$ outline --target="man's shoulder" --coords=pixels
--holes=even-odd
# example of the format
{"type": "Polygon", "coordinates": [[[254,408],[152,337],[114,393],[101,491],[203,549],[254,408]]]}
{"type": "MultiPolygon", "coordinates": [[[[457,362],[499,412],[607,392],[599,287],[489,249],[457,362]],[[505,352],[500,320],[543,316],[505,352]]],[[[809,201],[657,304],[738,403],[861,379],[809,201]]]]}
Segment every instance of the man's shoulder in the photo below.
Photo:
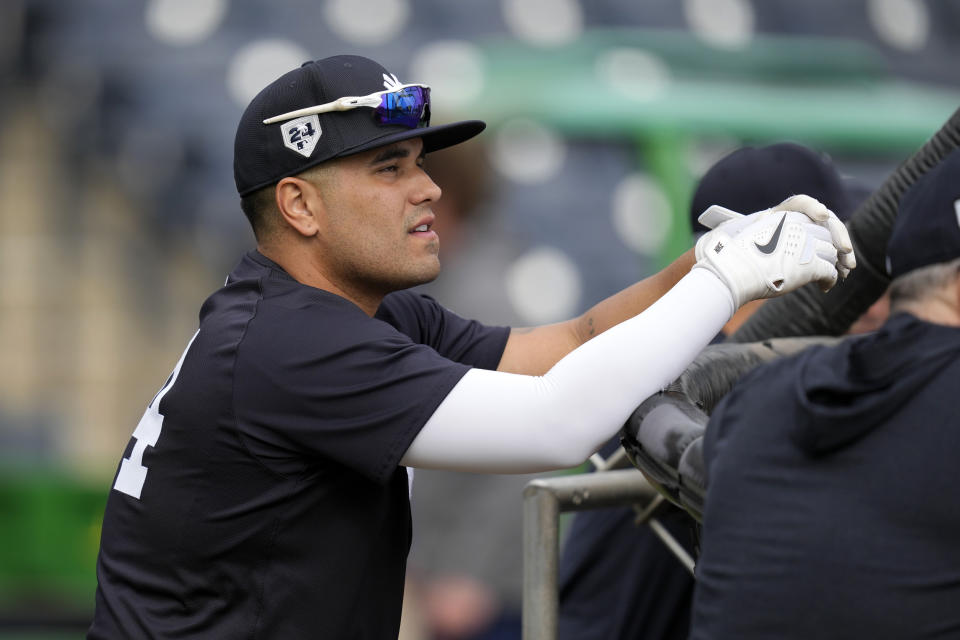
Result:
{"type": "Polygon", "coordinates": [[[449,312],[431,297],[413,290],[406,289],[393,292],[384,297],[374,317],[388,324],[392,327],[420,342],[428,342],[431,329],[441,325],[446,321],[445,317],[449,312]]]}
{"type": "Polygon", "coordinates": [[[305,316],[319,315],[329,318],[345,317],[355,324],[369,318],[355,303],[331,292],[301,283],[284,271],[280,266],[256,251],[246,253],[229,275],[223,285],[208,298],[201,313],[201,322],[208,315],[231,310],[239,306],[244,308],[252,315],[258,315],[264,305],[283,309],[286,313],[279,313],[276,319],[302,322],[305,316]]]}
{"type": "Polygon", "coordinates": [[[769,435],[789,424],[799,411],[799,403],[796,386],[811,349],[821,349],[825,347],[816,346],[796,354],[761,364],[746,373],[720,401],[711,414],[704,442],[704,459],[712,459],[721,443],[732,437],[752,439],[751,433],[755,431],[769,435]]]}
{"type": "Polygon", "coordinates": [[[756,401],[777,394],[788,393],[795,381],[806,360],[815,351],[825,347],[815,346],[807,349],[802,352],[760,364],[745,374],[734,386],[729,395],[729,401],[738,402],[745,402],[756,401]],[[763,394],[758,396],[757,389],[762,389],[763,394]]]}
{"type": "Polygon", "coordinates": [[[326,291],[300,283],[275,266],[251,252],[242,259],[222,287],[209,296],[201,308],[197,349],[205,354],[203,359],[220,361],[224,357],[234,364],[254,360],[261,367],[272,368],[271,363],[326,358],[338,353],[345,354],[355,345],[401,339],[394,329],[371,318],[351,301],[326,291]]]}
{"type": "Polygon", "coordinates": [[[379,318],[386,318],[398,315],[421,315],[443,312],[447,310],[431,296],[411,289],[406,289],[393,292],[385,296],[375,316],[379,318]]]}

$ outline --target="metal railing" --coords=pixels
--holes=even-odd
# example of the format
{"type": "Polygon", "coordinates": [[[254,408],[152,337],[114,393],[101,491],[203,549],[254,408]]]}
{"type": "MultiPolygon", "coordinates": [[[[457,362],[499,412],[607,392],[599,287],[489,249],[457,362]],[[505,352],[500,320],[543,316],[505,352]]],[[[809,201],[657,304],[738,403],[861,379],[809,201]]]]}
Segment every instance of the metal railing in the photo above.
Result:
{"type": "Polygon", "coordinates": [[[597,472],[531,480],[523,491],[523,575],[522,640],[555,640],[557,633],[558,608],[559,516],[563,512],[632,505],[638,512],[637,521],[649,527],[692,574],[694,560],[653,515],[664,500],[636,468],[616,469],[624,458],[622,449],[605,461],[597,456],[590,458],[597,472]]]}

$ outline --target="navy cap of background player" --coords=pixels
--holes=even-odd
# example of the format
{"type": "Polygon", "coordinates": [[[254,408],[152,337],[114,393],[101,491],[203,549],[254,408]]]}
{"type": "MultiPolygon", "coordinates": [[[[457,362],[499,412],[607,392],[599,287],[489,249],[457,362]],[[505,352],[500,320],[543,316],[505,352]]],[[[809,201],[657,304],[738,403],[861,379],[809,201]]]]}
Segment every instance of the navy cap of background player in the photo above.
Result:
{"type": "Polygon", "coordinates": [[[711,205],[715,204],[746,214],[766,209],[778,204],[791,195],[805,194],[815,198],[832,210],[843,221],[852,213],[854,202],[838,171],[828,157],[802,145],[785,142],[761,147],[748,146],[737,149],[720,160],[706,172],[699,182],[692,199],[690,213],[693,233],[697,236],[709,230],[697,221],[697,217],[711,205]]]}
{"type": "Polygon", "coordinates": [[[302,121],[310,123],[296,132],[291,129],[291,121],[264,125],[263,120],[285,113],[334,101],[344,97],[364,96],[391,88],[390,80],[397,78],[374,60],[358,56],[341,55],[308,62],[278,78],[254,97],[241,117],[236,133],[234,155],[234,173],[238,193],[243,196],[330,159],[350,155],[410,138],[422,137],[425,151],[430,152],[460,143],[480,133],[486,127],[482,121],[464,121],[444,125],[413,128],[402,125],[381,125],[376,122],[371,108],[362,107],[313,115],[302,121]],[[296,144],[289,144],[292,136],[300,137],[296,144]]]}
{"type": "Polygon", "coordinates": [[[954,151],[922,176],[901,196],[898,215],[895,219],[887,249],[887,271],[893,279],[918,268],[960,258],[960,149],[954,151]]]}

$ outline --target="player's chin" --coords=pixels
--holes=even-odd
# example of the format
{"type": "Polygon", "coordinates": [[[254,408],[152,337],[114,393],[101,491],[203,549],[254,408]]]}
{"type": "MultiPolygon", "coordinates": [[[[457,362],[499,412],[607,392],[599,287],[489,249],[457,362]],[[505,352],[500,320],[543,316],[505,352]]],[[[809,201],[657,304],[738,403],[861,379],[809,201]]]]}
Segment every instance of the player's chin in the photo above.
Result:
{"type": "Polygon", "coordinates": [[[434,253],[428,256],[424,256],[414,264],[409,265],[404,274],[404,284],[406,288],[431,282],[437,278],[441,270],[438,253],[434,253]]]}
{"type": "Polygon", "coordinates": [[[434,280],[440,275],[441,267],[438,253],[435,253],[432,260],[428,261],[424,266],[424,270],[421,276],[424,278],[423,283],[430,282],[434,280]]]}

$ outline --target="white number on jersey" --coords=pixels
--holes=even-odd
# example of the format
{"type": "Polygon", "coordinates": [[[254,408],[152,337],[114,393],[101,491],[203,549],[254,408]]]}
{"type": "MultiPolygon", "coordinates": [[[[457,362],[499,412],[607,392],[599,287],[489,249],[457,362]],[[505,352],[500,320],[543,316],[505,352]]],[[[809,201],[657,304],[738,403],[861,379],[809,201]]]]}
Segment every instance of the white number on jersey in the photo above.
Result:
{"type": "Polygon", "coordinates": [[[122,459],[120,468],[113,488],[139,500],[146,477],[148,469],[142,462],[144,452],[147,446],[155,447],[159,438],[163,424],[163,417],[159,412],[160,401],[174,384],[190,347],[199,332],[198,330],[191,339],[168,380],[147,408],[133,433],[133,437],[136,441],[129,458],[122,459]]]}

